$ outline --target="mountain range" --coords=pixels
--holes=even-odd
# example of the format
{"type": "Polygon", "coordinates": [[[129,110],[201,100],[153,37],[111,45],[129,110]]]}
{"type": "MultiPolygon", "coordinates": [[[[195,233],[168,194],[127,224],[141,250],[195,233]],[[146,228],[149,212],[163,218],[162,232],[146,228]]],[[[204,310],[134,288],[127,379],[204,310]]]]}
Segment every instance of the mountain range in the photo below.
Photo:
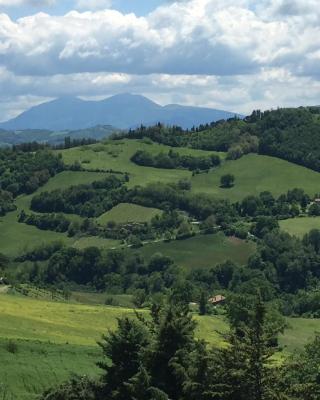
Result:
{"type": "Polygon", "coordinates": [[[239,114],[226,111],[208,108],[184,106],[173,104],[162,106],[141,95],[125,94],[119,94],[103,100],[97,101],[89,101],[74,97],[65,97],[61,98],[35,106],[16,117],[6,122],[0,123],[0,129],[11,130],[15,131],[19,130],[42,129],[53,131],[74,130],[90,128],[99,125],[107,125],[119,129],[126,129],[133,128],[141,124],[147,125],[152,125],[159,122],[170,125],[178,125],[184,128],[190,128],[202,124],[208,123],[222,119],[227,119],[239,114]]]}

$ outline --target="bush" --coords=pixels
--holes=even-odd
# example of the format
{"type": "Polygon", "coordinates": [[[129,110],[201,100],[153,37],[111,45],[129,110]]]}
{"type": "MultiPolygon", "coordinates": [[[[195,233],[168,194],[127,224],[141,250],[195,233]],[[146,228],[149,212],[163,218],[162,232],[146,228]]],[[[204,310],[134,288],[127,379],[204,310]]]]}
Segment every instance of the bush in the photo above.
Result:
{"type": "Polygon", "coordinates": [[[234,184],[235,179],[234,175],[230,174],[226,174],[226,175],[221,176],[220,183],[221,187],[224,188],[231,188],[234,184]]]}
{"type": "Polygon", "coordinates": [[[11,340],[10,339],[6,345],[6,350],[10,353],[12,354],[16,354],[18,351],[18,347],[17,343],[11,340]]]}

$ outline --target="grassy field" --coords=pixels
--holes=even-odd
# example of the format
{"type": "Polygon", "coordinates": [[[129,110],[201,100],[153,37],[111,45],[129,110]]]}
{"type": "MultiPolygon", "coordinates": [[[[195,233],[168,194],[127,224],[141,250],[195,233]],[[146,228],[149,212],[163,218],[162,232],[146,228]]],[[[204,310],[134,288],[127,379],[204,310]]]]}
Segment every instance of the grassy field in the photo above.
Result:
{"type": "Polygon", "coordinates": [[[302,217],[300,218],[294,218],[280,221],[279,223],[281,229],[289,233],[290,234],[301,238],[302,237],[311,230],[314,229],[320,229],[320,217],[302,217]]]}
{"type": "Polygon", "coordinates": [[[111,249],[120,246],[120,241],[110,239],[106,239],[99,237],[95,236],[89,237],[91,236],[87,237],[83,237],[75,240],[75,242],[71,245],[74,247],[81,250],[82,249],[90,247],[95,247],[107,249],[111,249]]]}
{"type": "MultiPolygon", "coordinates": [[[[94,365],[101,353],[96,343],[102,334],[116,327],[116,318],[125,315],[134,316],[133,310],[124,308],[42,301],[21,297],[1,294],[0,299],[1,328],[0,335],[0,386],[5,383],[14,400],[26,400],[35,399],[37,394],[49,386],[55,385],[68,378],[72,373],[92,375],[98,375],[98,370],[94,365]],[[8,340],[14,341],[17,346],[17,353],[10,353],[7,349],[8,340]]],[[[309,320],[298,318],[288,320],[290,327],[280,339],[280,343],[285,349],[285,353],[291,352],[307,343],[320,328],[320,320],[309,320]]],[[[218,332],[225,332],[228,327],[223,317],[209,316],[200,317],[196,315],[195,318],[198,323],[197,336],[204,339],[213,346],[219,346],[223,344],[222,338],[218,332]]]]}
{"type": "Polygon", "coordinates": [[[240,264],[246,263],[249,257],[255,251],[255,244],[251,242],[246,242],[232,237],[227,238],[222,233],[207,235],[199,235],[189,239],[164,243],[157,243],[144,246],[141,250],[142,254],[147,258],[151,257],[155,253],[160,252],[170,257],[180,266],[187,268],[201,268],[214,266],[227,260],[230,260],[240,264]]]}
{"type": "Polygon", "coordinates": [[[234,202],[242,199],[248,195],[256,195],[263,191],[270,191],[273,195],[278,196],[293,188],[303,188],[309,195],[313,196],[320,190],[320,174],[309,169],[277,158],[253,154],[249,154],[238,160],[225,162],[221,167],[207,174],[202,174],[192,177],[192,190],[196,192],[202,192],[210,194],[220,198],[227,198],[234,202]],[[230,173],[235,176],[235,184],[233,188],[227,189],[220,188],[220,180],[221,176],[230,173]]]}
{"type": "MultiPolygon", "coordinates": [[[[78,160],[84,169],[89,170],[100,169],[107,170],[111,169],[130,173],[130,179],[129,186],[142,185],[155,181],[168,182],[174,182],[180,179],[187,178],[191,178],[191,172],[186,170],[174,170],[151,168],[139,166],[131,162],[130,159],[137,150],[145,150],[153,154],[157,154],[160,152],[168,152],[172,147],[154,143],[148,144],[141,140],[123,140],[119,141],[106,141],[104,145],[100,143],[94,145],[75,148],[60,151],[66,164],[72,164],[78,160]]],[[[173,149],[181,154],[189,154],[194,156],[212,154],[213,152],[183,148],[173,149]]],[[[223,159],[226,153],[219,153],[223,159]]]]}
{"type": "MultiPolygon", "coordinates": [[[[8,256],[14,256],[24,251],[29,250],[39,245],[56,241],[62,241],[69,245],[73,244],[74,239],[68,238],[66,234],[48,231],[43,231],[33,226],[18,223],[17,218],[22,209],[30,213],[30,203],[33,195],[21,195],[16,201],[17,210],[8,214],[4,217],[0,217],[0,252],[8,256]]],[[[64,171],[49,180],[47,184],[37,190],[36,194],[45,191],[50,191],[59,188],[66,188],[73,185],[92,182],[96,180],[102,179],[108,174],[104,173],[64,171]]],[[[81,217],[73,215],[68,215],[67,218],[81,221],[81,217]]]]}
{"type": "Polygon", "coordinates": [[[4,217],[0,217],[0,252],[8,256],[15,256],[20,253],[27,250],[33,249],[35,246],[56,241],[62,241],[67,244],[71,244],[72,240],[65,234],[48,231],[44,231],[40,230],[35,227],[24,224],[19,224],[17,221],[18,212],[16,211],[8,214],[4,217]]]}
{"type": "MultiPolygon", "coordinates": [[[[100,353],[96,341],[100,339],[102,334],[116,327],[116,318],[125,315],[135,316],[133,310],[123,308],[52,302],[37,300],[16,296],[0,295],[0,312],[1,316],[0,349],[1,364],[0,369],[0,388],[2,383],[6,384],[14,400],[26,400],[35,399],[37,394],[49,386],[54,385],[68,378],[72,373],[92,375],[98,374],[98,370],[95,365],[100,353]],[[13,340],[17,345],[18,350],[15,354],[9,353],[6,347],[8,340],[13,340]]],[[[221,343],[221,339],[217,331],[221,332],[227,329],[226,323],[219,317],[196,317],[199,323],[197,334],[214,345],[221,343]]]]}
{"type": "Polygon", "coordinates": [[[162,213],[162,211],[158,209],[152,208],[143,207],[138,205],[125,203],[121,203],[107,212],[100,216],[97,220],[98,224],[105,225],[108,221],[113,221],[117,223],[138,222],[150,222],[153,217],[162,213]]]}
{"type": "MultiPolygon", "coordinates": [[[[305,168],[276,158],[251,154],[243,157],[239,160],[223,162],[222,166],[206,174],[197,175],[193,177],[190,171],[184,170],[165,170],[138,166],[130,161],[130,157],[139,149],[144,149],[154,154],[162,151],[167,152],[171,147],[158,144],[148,144],[141,140],[124,140],[120,141],[108,141],[89,146],[84,146],[61,151],[64,161],[69,165],[79,160],[87,171],[76,172],[70,171],[65,171],[50,179],[48,183],[37,191],[37,193],[83,183],[89,183],[103,178],[107,173],[92,171],[97,168],[107,170],[112,169],[130,173],[130,186],[158,181],[169,182],[175,182],[180,179],[187,178],[192,181],[192,192],[204,192],[219,198],[227,198],[233,201],[237,201],[249,194],[257,194],[267,189],[277,196],[295,187],[301,187],[312,196],[320,187],[320,174],[305,168]],[[229,189],[220,188],[220,176],[227,173],[233,173],[236,179],[234,188],[229,189]]],[[[42,243],[47,243],[58,240],[71,245],[81,248],[92,245],[109,248],[118,245],[98,238],[85,238],[75,241],[64,234],[46,231],[41,231],[34,227],[17,223],[17,214],[23,209],[28,212],[32,195],[30,196],[20,196],[16,201],[18,210],[0,218],[0,252],[9,256],[13,256],[42,243]]],[[[130,205],[122,204],[100,217],[99,221],[103,224],[113,219],[119,222],[135,219],[139,221],[148,220],[155,214],[155,210],[140,208],[130,205]]],[[[185,148],[174,149],[182,154],[202,155],[213,153],[185,148]]],[[[298,225],[308,225],[307,220],[303,222],[288,222],[288,224],[297,224],[297,227],[287,227],[283,222],[283,229],[299,229],[298,225]]],[[[77,216],[68,216],[68,218],[82,220],[77,216]]],[[[221,157],[225,157],[225,153],[220,153],[221,157]]]]}

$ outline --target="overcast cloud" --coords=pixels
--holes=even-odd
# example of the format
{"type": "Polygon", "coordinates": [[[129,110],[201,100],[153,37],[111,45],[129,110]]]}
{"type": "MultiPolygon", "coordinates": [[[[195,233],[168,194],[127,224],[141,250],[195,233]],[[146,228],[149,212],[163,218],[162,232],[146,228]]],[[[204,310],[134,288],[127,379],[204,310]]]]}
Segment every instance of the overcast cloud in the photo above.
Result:
{"type": "MultiPolygon", "coordinates": [[[[294,106],[320,103],[320,10],[317,0],[199,0],[166,2],[149,14],[139,17],[133,13],[125,14],[111,8],[112,2],[108,0],[71,1],[73,9],[61,16],[34,11],[34,7],[53,5],[54,0],[10,0],[10,4],[30,5],[30,15],[17,20],[12,19],[7,12],[0,14],[0,120],[4,120],[17,114],[29,106],[47,99],[67,94],[89,97],[106,96],[125,91],[144,94],[161,103],[175,102],[215,107],[248,114],[253,108],[267,108],[281,106],[294,106]]],[[[0,0],[0,7],[8,5],[9,1],[0,0]]]]}

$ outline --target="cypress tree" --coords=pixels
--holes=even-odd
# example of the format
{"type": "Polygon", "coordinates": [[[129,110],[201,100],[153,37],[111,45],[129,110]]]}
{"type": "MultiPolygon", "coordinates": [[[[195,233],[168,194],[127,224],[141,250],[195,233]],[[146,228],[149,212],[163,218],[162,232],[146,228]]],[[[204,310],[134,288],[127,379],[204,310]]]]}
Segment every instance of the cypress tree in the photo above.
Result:
{"type": "Polygon", "coordinates": [[[206,293],[202,291],[201,294],[199,304],[199,314],[202,315],[206,315],[207,313],[207,298],[205,294],[206,293]]]}

